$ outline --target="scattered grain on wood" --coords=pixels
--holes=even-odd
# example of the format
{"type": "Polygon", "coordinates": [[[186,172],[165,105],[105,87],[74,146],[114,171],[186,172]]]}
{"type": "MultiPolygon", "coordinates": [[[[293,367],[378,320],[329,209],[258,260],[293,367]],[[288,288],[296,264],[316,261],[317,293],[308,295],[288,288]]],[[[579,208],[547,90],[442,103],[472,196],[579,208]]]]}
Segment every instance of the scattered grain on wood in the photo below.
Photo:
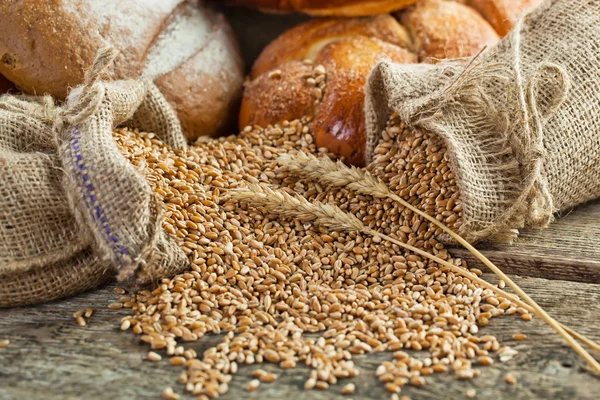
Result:
{"type": "Polygon", "coordinates": [[[256,369],[258,370],[254,370],[252,374],[253,377],[260,379],[264,376],[268,374],[269,373],[262,369],[256,369]]]}
{"type": "Polygon", "coordinates": [[[118,302],[115,302],[108,305],[108,308],[114,310],[118,310],[123,308],[123,304],[118,302]]]}
{"type": "Polygon", "coordinates": [[[155,352],[150,351],[149,353],[148,351],[146,358],[150,361],[157,362],[161,360],[163,360],[162,359],[161,355],[155,352]]]}
{"type": "Polygon", "coordinates": [[[509,384],[513,385],[517,383],[517,380],[515,376],[511,373],[507,373],[505,376],[505,382],[509,384]]]}
{"type": "Polygon", "coordinates": [[[162,398],[166,400],[179,400],[180,398],[180,396],[174,392],[172,388],[170,387],[166,387],[162,392],[162,398]]]}
{"type": "Polygon", "coordinates": [[[260,385],[260,380],[256,379],[252,379],[246,386],[246,390],[250,392],[255,391],[260,385]]]}
{"type": "Polygon", "coordinates": [[[493,360],[491,357],[487,356],[480,356],[478,360],[481,365],[488,366],[493,364],[493,360]]]}
{"type": "MultiPolygon", "coordinates": [[[[238,366],[271,362],[290,369],[301,363],[312,368],[304,389],[326,389],[342,378],[352,378],[360,374],[351,359],[356,355],[379,351],[420,350],[429,353],[426,362],[405,353],[379,367],[377,375],[388,390],[397,394],[405,384],[422,385],[423,376],[455,369],[457,374],[473,377],[478,374],[470,366],[482,353],[502,349],[497,341],[477,342],[478,324],[505,314],[503,302],[490,290],[431,261],[391,243],[356,232],[337,232],[293,219],[285,220],[229,199],[229,191],[253,183],[262,183],[324,203],[330,203],[355,216],[363,225],[428,252],[460,268],[468,268],[464,260],[453,258],[438,240],[441,230],[420,216],[390,200],[357,193],[344,188],[328,188],[311,181],[291,177],[277,163],[278,156],[299,150],[322,156],[332,156],[315,145],[308,118],[265,128],[247,127],[240,135],[200,141],[184,150],[173,151],[153,134],[126,130],[116,130],[114,136],[124,156],[145,175],[160,202],[164,203],[163,228],[188,256],[192,269],[169,279],[161,279],[153,290],[142,290],[126,295],[124,290],[115,293],[122,296],[110,309],[126,308],[132,314],[128,318],[132,331],[146,339],[152,349],[164,349],[175,365],[186,365],[184,383],[191,394],[213,398],[222,395],[238,366]],[[219,332],[225,334],[220,343],[199,356],[181,347],[181,342],[193,342],[219,332]],[[316,332],[317,338],[304,335],[316,332]]],[[[369,170],[407,201],[456,229],[462,221],[462,208],[455,178],[450,171],[442,144],[425,134],[410,132],[394,121],[386,129],[369,170]]],[[[274,381],[277,375],[255,371],[253,375],[259,382],[274,381]]]]}
{"type": "Polygon", "coordinates": [[[129,319],[125,319],[121,324],[120,329],[124,331],[129,329],[131,325],[131,321],[129,319]]]}
{"type": "Polygon", "coordinates": [[[266,373],[257,378],[262,382],[267,383],[271,383],[277,380],[278,379],[278,375],[273,373],[266,373]]]}
{"type": "Polygon", "coordinates": [[[346,395],[354,393],[355,389],[355,385],[352,383],[348,383],[341,388],[340,393],[344,395],[346,395]]]}

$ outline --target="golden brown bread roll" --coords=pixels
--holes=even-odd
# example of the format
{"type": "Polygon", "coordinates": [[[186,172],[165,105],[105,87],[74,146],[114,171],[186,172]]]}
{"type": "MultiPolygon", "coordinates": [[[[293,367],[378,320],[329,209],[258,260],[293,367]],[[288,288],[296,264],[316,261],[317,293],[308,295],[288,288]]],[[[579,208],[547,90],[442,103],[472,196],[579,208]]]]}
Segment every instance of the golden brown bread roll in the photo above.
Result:
{"type": "Polygon", "coordinates": [[[485,19],[473,9],[457,2],[444,0],[425,0],[418,3],[406,11],[400,12],[399,19],[410,32],[415,44],[415,49],[423,62],[432,62],[443,59],[464,57],[476,54],[484,47],[494,46],[499,40],[499,36],[485,19]]]}
{"type": "Polygon", "coordinates": [[[294,11],[316,16],[343,16],[348,17],[365,16],[388,13],[405,7],[415,3],[419,0],[226,0],[230,3],[254,7],[265,11],[278,12],[289,12],[294,11]]]}
{"type": "Polygon", "coordinates": [[[223,17],[205,8],[202,2],[195,0],[122,0],[109,5],[93,0],[4,0],[0,4],[0,72],[28,93],[49,94],[61,99],[65,98],[68,89],[81,83],[85,69],[90,66],[98,49],[110,44],[120,52],[112,72],[114,79],[143,77],[153,80],[177,112],[188,138],[193,139],[200,135],[215,135],[231,120],[231,115],[238,103],[243,79],[243,68],[237,45],[228,25],[223,17]]]}
{"type": "Polygon", "coordinates": [[[505,36],[513,27],[520,15],[527,10],[540,4],[544,0],[521,0],[517,1],[513,0],[469,0],[468,4],[479,12],[492,26],[496,30],[500,36],[505,36]]]}
{"type": "Polygon", "coordinates": [[[371,69],[380,61],[386,59],[400,63],[412,63],[417,61],[415,54],[401,47],[377,39],[360,36],[349,38],[343,38],[324,47],[316,56],[315,63],[324,66],[326,71],[329,71],[324,96],[316,111],[313,124],[313,130],[317,146],[324,147],[343,157],[350,163],[354,165],[363,165],[365,161],[365,148],[366,138],[364,106],[365,94],[363,89],[371,69]]]}
{"type": "Polygon", "coordinates": [[[406,49],[412,46],[408,32],[390,15],[349,19],[314,19],[287,31],[266,48],[256,62],[250,76],[253,80],[246,85],[239,122],[242,128],[248,125],[265,125],[310,115],[315,117],[314,127],[317,145],[330,147],[356,164],[364,163],[364,149],[357,144],[365,139],[363,107],[364,101],[363,87],[370,70],[379,61],[386,58],[399,62],[416,62],[416,55],[406,49]],[[328,71],[326,84],[320,81],[325,79],[324,71],[328,71]],[[301,62],[309,59],[314,65],[301,62]]]}
{"type": "Polygon", "coordinates": [[[385,15],[352,19],[319,19],[310,21],[289,30],[267,47],[255,63],[250,77],[255,79],[246,85],[239,122],[242,128],[248,125],[265,125],[306,116],[315,116],[314,127],[317,145],[331,147],[356,164],[364,163],[364,149],[357,145],[364,139],[364,117],[362,110],[364,99],[363,87],[369,72],[378,61],[386,58],[401,62],[416,62],[416,56],[406,48],[411,46],[409,35],[392,16],[385,15]],[[324,97],[322,89],[325,69],[328,73],[324,97]],[[300,62],[304,60],[314,61],[314,65],[300,62]]]}
{"type": "MultiPolygon", "coordinates": [[[[287,31],[265,48],[255,64],[244,94],[239,122],[241,129],[247,125],[268,125],[305,116],[312,116],[316,142],[320,146],[326,147],[356,165],[365,163],[366,130],[364,118],[364,83],[375,63],[385,58],[402,63],[417,62],[430,62],[449,57],[463,57],[475,55],[483,48],[495,45],[501,37],[485,18],[474,9],[464,4],[469,1],[424,0],[396,14],[404,25],[387,15],[366,18],[311,20],[287,31]],[[288,63],[293,61],[298,62],[306,58],[323,66],[326,72],[326,83],[323,88],[318,88],[319,99],[312,103],[310,97],[312,88],[302,81],[304,73],[288,63]],[[277,79],[266,79],[272,71],[277,71],[277,79]]],[[[521,10],[534,0],[510,0],[514,7],[521,10]]],[[[306,71],[307,76],[313,72],[306,71]]]]}
{"type": "Polygon", "coordinates": [[[246,98],[242,103],[240,111],[240,126],[255,125],[266,126],[276,121],[290,120],[313,114],[315,105],[314,90],[317,85],[308,79],[314,76],[313,65],[298,61],[290,61],[281,65],[278,69],[274,69],[268,73],[262,74],[252,81],[248,82],[245,87],[246,98]],[[265,107],[266,103],[270,107],[265,107]]]}
{"type": "Polygon", "coordinates": [[[381,16],[347,19],[336,18],[322,19],[314,19],[290,29],[276,39],[265,48],[254,64],[250,77],[254,78],[275,68],[285,62],[292,60],[314,59],[320,50],[325,46],[340,39],[359,35],[379,39],[408,49],[412,46],[409,34],[394,18],[386,14],[381,16]]]}

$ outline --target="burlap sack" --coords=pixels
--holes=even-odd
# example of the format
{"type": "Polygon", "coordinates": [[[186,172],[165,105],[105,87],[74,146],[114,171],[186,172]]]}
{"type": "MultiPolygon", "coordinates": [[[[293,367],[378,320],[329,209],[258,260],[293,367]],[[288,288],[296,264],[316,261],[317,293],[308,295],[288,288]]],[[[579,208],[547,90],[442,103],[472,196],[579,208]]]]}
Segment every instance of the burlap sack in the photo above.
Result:
{"type": "Polygon", "coordinates": [[[160,227],[159,212],[148,183],[120,153],[112,137],[113,127],[125,123],[143,130],[154,132],[176,149],[185,147],[185,140],[175,114],[156,87],[151,82],[137,81],[100,82],[100,75],[116,54],[110,49],[104,49],[87,75],[85,85],[72,91],[64,107],[56,107],[50,98],[0,96],[0,224],[0,307],[14,306],[51,300],[91,288],[118,274],[120,280],[147,282],[187,267],[187,258],[160,227]]]}
{"type": "Polygon", "coordinates": [[[490,237],[501,240],[511,240],[523,226],[543,227],[550,223],[555,212],[567,209],[600,196],[600,2],[585,0],[548,0],[521,20],[512,32],[496,47],[488,50],[472,60],[451,61],[436,65],[398,65],[385,61],[374,69],[368,83],[366,108],[369,134],[369,154],[371,154],[391,113],[396,112],[409,127],[428,130],[439,136],[446,144],[464,203],[464,221],[459,233],[471,242],[490,237]]]}

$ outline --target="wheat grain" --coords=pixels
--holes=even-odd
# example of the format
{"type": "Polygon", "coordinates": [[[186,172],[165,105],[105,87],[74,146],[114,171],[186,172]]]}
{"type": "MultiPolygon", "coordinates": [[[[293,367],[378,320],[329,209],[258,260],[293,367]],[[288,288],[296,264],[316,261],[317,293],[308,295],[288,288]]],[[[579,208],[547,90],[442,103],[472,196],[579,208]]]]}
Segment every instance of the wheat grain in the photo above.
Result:
{"type": "Polygon", "coordinates": [[[505,380],[507,384],[513,385],[517,383],[517,380],[515,376],[511,373],[507,373],[505,376],[505,380]]]}
{"type": "MultiPolygon", "coordinates": [[[[315,222],[315,217],[279,218],[277,212],[249,207],[232,199],[242,186],[258,185],[267,199],[260,184],[287,192],[268,201],[303,206],[300,195],[307,201],[334,204],[344,213],[353,216],[365,227],[403,241],[429,253],[465,272],[466,263],[451,256],[435,236],[441,234],[421,217],[387,199],[361,195],[341,187],[328,190],[316,182],[299,180],[279,167],[278,156],[302,149],[313,154],[327,155],[316,148],[307,121],[294,121],[265,129],[249,127],[237,137],[203,140],[184,150],[173,151],[152,134],[120,130],[114,136],[124,155],[145,175],[160,202],[164,204],[163,228],[188,256],[192,269],[171,278],[159,280],[154,290],[140,290],[117,300],[133,314],[127,317],[133,329],[154,350],[161,349],[178,365],[186,365],[178,380],[188,392],[202,399],[223,395],[239,366],[263,364],[269,358],[278,365],[301,364],[310,368],[306,388],[327,388],[340,380],[353,378],[359,373],[352,361],[355,354],[420,348],[428,353],[426,361],[403,356],[387,365],[380,378],[400,386],[408,384],[411,372],[421,375],[471,367],[471,361],[501,349],[497,341],[476,342],[478,315],[488,320],[508,312],[484,301],[495,293],[501,305],[513,300],[432,261],[386,240],[357,231],[326,228],[316,222],[337,223],[330,208],[324,210],[323,220],[315,222]],[[199,356],[186,344],[213,334],[225,334],[221,342],[199,356]],[[305,333],[318,333],[318,338],[307,337],[305,333]]],[[[440,171],[442,183],[452,190],[452,176],[440,171]]],[[[431,206],[421,188],[413,196],[431,206]]],[[[415,174],[426,174],[416,161],[410,166],[415,174]]],[[[446,211],[456,208],[456,201],[438,205],[446,211]]],[[[260,381],[276,379],[275,374],[265,374],[260,381]]],[[[516,302],[508,308],[516,309],[522,305],[516,302]]],[[[388,179],[386,171],[377,177],[388,179]]]]}
{"type": "MultiPolygon", "coordinates": [[[[525,300],[536,314],[546,322],[562,336],[577,353],[581,355],[596,372],[600,375],[600,365],[577,343],[573,339],[571,331],[557,322],[552,318],[515,283],[509,278],[496,266],[461,237],[456,234],[449,228],[436,219],[419,210],[390,190],[388,186],[365,170],[344,165],[341,161],[335,162],[326,157],[319,158],[303,152],[299,152],[293,156],[285,154],[279,158],[279,162],[290,171],[334,187],[346,187],[359,193],[381,198],[389,198],[399,203],[432,222],[459,242],[478,258],[495,273],[502,278],[499,282],[498,287],[504,287],[505,282],[525,300]]],[[[499,305],[499,301],[493,297],[489,297],[487,302],[492,302],[495,306],[499,305]]],[[[530,320],[530,315],[523,315],[523,319],[530,320]]],[[[579,333],[574,337],[580,337],[579,333]]],[[[597,349],[597,344],[593,347],[597,349]]]]}
{"type": "Polygon", "coordinates": [[[255,391],[260,385],[260,381],[257,379],[253,379],[255,380],[251,380],[246,386],[246,390],[250,392],[255,391]]]}

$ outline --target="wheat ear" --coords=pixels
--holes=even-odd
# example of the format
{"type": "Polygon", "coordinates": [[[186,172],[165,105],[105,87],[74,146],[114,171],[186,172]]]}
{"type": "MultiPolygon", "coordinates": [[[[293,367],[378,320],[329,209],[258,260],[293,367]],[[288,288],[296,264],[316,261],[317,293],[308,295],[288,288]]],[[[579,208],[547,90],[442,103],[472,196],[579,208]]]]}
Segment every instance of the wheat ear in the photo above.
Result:
{"type": "Polygon", "coordinates": [[[600,365],[574,340],[573,336],[600,353],[600,346],[582,335],[559,323],[550,316],[513,281],[488,259],[464,239],[439,221],[415,207],[390,190],[386,184],[365,170],[347,166],[339,161],[335,162],[326,157],[318,158],[303,151],[293,155],[284,154],[279,159],[280,164],[289,171],[301,176],[306,177],[332,187],[345,187],[356,192],[380,198],[388,198],[399,203],[419,215],[425,218],[447,233],[454,239],[468,250],[494,273],[502,279],[521,297],[529,304],[528,309],[542,319],[563,337],[576,352],[586,359],[600,375],[600,365]]]}

